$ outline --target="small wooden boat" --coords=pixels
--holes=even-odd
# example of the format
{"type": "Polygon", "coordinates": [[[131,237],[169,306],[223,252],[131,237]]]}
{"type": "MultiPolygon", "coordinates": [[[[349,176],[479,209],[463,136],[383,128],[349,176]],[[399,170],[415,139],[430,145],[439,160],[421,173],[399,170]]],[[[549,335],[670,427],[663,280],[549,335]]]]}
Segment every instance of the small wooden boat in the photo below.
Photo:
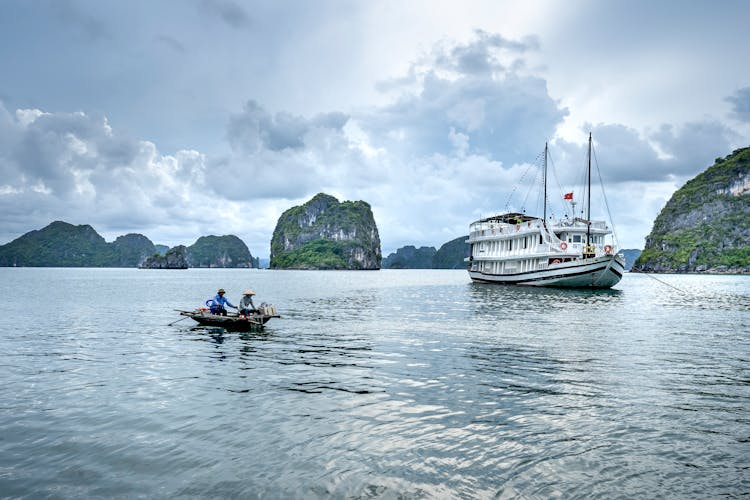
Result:
{"type": "Polygon", "coordinates": [[[273,307],[267,307],[263,308],[259,308],[258,312],[246,316],[235,313],[229,313],[225,316],[221,315],[212,314],[208,308],[200,308],[192,311],[176,310],[183,316],[189,317],[196,321],[201,325],[208,326],[218,326],[233,331],[248,331],[262,329],[267,322],[273,318],[280,318],[273,307]]]}

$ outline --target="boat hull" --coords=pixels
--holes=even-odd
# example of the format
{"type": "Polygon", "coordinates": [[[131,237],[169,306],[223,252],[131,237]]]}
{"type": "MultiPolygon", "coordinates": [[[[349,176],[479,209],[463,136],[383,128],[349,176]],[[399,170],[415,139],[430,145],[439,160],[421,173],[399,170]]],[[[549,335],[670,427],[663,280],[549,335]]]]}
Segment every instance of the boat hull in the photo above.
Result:
{"type": "Polygon", "coordinates": [[[221,327],[233,331],[248,331],[262,329],[267,322],[273,318],[279,318],[279,315],[255,315],[248,318],[240,317],[236,315],[229,315],[225,316],[219,315],[214,315],[200,310],[198,311],[180,311],[180,314],[191,318],[203,326],[221,327]]]}
{"type": "Polygon", "coordinates": [[[469,271],[471,279],[476,282],[497,284],[569,288],[610,288],[618,283],[622,278],[624,271],[624,259],[617,255],[607,255],[594,258],[585,259],[550,265],[547,269],[510,274],[491,274],[478,271],[469,271]]]}

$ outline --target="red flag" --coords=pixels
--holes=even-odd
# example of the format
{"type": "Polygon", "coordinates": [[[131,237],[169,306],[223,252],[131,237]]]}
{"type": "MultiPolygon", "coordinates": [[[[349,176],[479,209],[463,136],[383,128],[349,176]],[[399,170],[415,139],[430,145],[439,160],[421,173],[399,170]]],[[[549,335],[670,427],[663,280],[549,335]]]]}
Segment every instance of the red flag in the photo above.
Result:
{"type": "Polygon", "coordinates": [[[564,199],[567,200],[573,200],[573,192],[569,192],[571,193],[565,193],[564,195],[564,199]]]}

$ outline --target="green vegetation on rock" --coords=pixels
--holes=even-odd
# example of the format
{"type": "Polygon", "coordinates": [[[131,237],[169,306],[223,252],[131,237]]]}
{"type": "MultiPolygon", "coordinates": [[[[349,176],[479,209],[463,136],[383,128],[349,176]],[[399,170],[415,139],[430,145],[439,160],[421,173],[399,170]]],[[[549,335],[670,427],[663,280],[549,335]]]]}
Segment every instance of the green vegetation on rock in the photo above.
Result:
{"type": "Polygon", "coordinates": [[[391,254],[383,260],[383,267],[394,269],[463,269],[467,266],[463,259],[468,256],[469,246],[466,242],[469,236],[462,236],[445,243],[436,251],[434,247],[423,247],[417,248],[411,245],[399,248],[396,252],[391,254]]]}
{"type": "Polygon", "coordinates": [[[384,258],[382,264],[383,268],[396,269],[428,269],[434,267],[433,261],[436,253],[435,247],[417,247],[410,245],[397,249],[397,251],[384,258]]]}
{"type": "Polygon", "coordinates": [[[363,201],[346,201],[339,203],[337,199],[324,193],[319,193],[304,205],[293,207],[285,211],[278,220],[271,242],[270,268],[310,269],[379,269],[381,264],[380,240],[370,205],[363,201]]]}
{"type": "Polygon", "coordinates": [[[655,221],[653,228],[647,239],[645,248],[633,266],[633,271],[654,272],[712,272],[745,273],[750,272],[750,148],[743,148],[735,151],[725,158],[718,158],[715,164],[688,182],[672,196],[655,221]]]}
{"type": "Polygon", "coordinates": [[[0,246],[0,266],[55,267],[135,267],[147,257],[155,253],[155,247],[149,239],[139,234],[130,234],[120,237],[114,242],[108,243],[89,225],[74,225],[60,221],[56,221],[40,230],[33,230],[5,245],[0,246]]]}
{"type": "MultiPolygon", "coordinates": [[[[165,257],[169,252],[167,247],[162,245],[156,246],[144,235],[133,233],[117,237],[115,241],[108,243],[89,225],[74,225],[57,220],[40,230],[33,230],[5,245],[0,246],[0,266],[39,267],[139,267],[149,258],[155,255],[165,257]]],[[[185,262],[195,267],[258,267],[258,260],[253,258],[244,242],[234,235],[201,237],[189,249],[183,246],[185,262]]],[[[172,252],[170,263],[182,267],[181,261],[176,264],[179,256],[172,252]]]]}
{"type": "Polygon", "coordinates": [[[209,268],[247,268],[258,267],[258,265],[244,242],[236,236],[232,235],[218,236],[211,235],[201,237],[192,245],[187,248],[187,256],[190,267],[209,268]]]}
{"type": "Polygon", "coordinates": [[[468,235],[456,238],[443,244],[437,251],[433,260],[433,267],[439,269],[465,269],[466,265],[465,258],[469,256],[470,246],[466,242],[468,235]]]}
{"type": "Polygon", "coordinates": [[[188,255],[187,248],[183,245],[179,245],[168,250],[164,255],[156,254],[149,258],[142,264],[139,267],[143,269],[186,269],[189,267],[188,262],[188,255]]]}

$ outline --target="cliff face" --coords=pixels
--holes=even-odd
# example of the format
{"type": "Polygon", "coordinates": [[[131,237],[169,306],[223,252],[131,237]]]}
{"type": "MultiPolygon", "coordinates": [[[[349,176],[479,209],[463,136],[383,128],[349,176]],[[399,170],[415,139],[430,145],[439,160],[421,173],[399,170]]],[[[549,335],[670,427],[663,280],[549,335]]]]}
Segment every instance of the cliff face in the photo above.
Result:
{"type": "Polygon", "coordinates": [[[191,267],[214,268],[248,268],[259,267],[257,261],[252,256],[248,248],[242,240],[235,235],[217,236],[208,236],[200,237],[195,243],[187,248],[187,258],[191,267]]]}
{"type": "Polygon", "coordinates": [[[332,196],[320,193],[303,205],[291,208],[284,212],[278,220],[271,243],[270,268],[306,269],[379,269],[381,265],[381,253],[379,236],[370,205],[363,201],[345,201],[340,203],[332,196]]]}
{"type": "Polygon", "coordinates": [[[725,158],[718,158],[715,164],[691,180],[675,193],[655,220],[653,228],[646,240],[645,248],[631,270],[638,272],[679,272],[750,273],[750,148],[743,148],[735,151],[725,158]]]}

